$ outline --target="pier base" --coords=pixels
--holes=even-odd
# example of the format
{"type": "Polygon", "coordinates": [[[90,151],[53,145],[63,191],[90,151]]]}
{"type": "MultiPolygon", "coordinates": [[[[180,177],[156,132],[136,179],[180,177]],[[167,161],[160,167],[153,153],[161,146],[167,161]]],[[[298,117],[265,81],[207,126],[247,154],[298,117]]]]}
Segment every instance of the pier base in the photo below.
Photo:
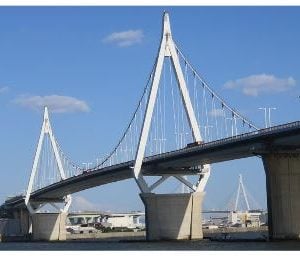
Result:
{"type": "Polygon", "coordinates": [[[32,222],[32,234],[33,240],[44,240],[49,241],[62,240],[66,240],[66,230],[65,225],[67,214],[65,213],[37,213],[32,215],[31,214],[32,222]]]}
{"type": "Polygon", "coordinates": [[[27,209],[25,208],[20,208],[12,211],[12,216],[13,214],[14,219],[18,219],[20,222],[20,230],[22,235],[26,235],[28,234],[30,230],[31,222],[30,215],[27,209]]]}
{"type": "Polygon", "coordinates": [[[269,233],[270,239],[300,239],[300,161],[300,154],[279,154],[276,153],[272,154],[263,155],[263,161],[265,169],[266,175],[268,206],[268,215],[269,233]]]}
{"type": "Polygon", "coordinates": [[[202,226],[202,202],[204,194],[202,191],[189,194],[162,194],[144,193],[140,194],[142,200],[145,206],[146,218],[146,234],[147,240],[192,239],[203,239],[202,226]]]}

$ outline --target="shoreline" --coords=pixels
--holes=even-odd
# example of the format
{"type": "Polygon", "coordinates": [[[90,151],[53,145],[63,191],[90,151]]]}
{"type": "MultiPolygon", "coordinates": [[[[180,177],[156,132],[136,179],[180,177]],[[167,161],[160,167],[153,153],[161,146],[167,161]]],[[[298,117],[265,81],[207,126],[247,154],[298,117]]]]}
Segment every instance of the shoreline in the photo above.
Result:
{"type": "MultiPolygon", "coordinates": [[[[214,240],[222,240],[222,241],[243,239],[252,240],[263,239],[267,240],[268,227],[264,226],[265,227],[237,228],[229,228],[207,229],[203,229],[203,239],[214,240]]],[[[146,241],[146,231],[138,231],[134,232],[110,232],[104,233],[100,232],[76,234],[66,233],[66,241],[76,241],[80,240],[85,241],[89,240],[108,241],[117,241],[124,240],[133,241],[137,240],[142,241],[146,241]]],[[[31,242],[30,237],[28,236],[17,236],[5,237],[1,236],[0,242],[31,242]]]]}
{"type": "MultiPolygon", "coordinates": [[[[104,233],[98,232],[94,233],[74,234],[67,233],[67,241],[74,240],[95,239],[99,239],[108,240],[106,239],[117,240],[146,240],[146,231],[138,231],[136,232],[112,232],[104,233]]],[[[203,239],[222,239],[224,236],[224,234],[229,234],[237,236],[241,235],[242,239],[244,239],[242,234],[250,233],[257,234],[257,238],[254,237],[253,240],[254,240],[260,237],[258,234],[262,233],[261,238],[265,238],[264,232],[266,235],[268,231],[268,226],[262,227],[240,228],[229,228],[207,229],[203,229],[203,239]]],[[[236,236],[235,239],[239,239],[236,236]]]]}

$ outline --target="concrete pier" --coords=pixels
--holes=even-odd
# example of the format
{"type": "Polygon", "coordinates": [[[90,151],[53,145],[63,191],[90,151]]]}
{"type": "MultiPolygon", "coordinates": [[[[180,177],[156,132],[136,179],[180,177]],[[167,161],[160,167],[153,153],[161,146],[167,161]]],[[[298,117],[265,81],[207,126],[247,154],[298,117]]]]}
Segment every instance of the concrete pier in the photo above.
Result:
{"type": "Polygon", "coordinates": [[[24,235],[28,234],[30,229],[31,223],[30,215],[27,209],[25,208],[18,208],[20,209],[16,209],[12,212],[14,219],[18,219],[20,222],[20,226],[21,234],[24,235]]]}
{"type": "Polygon", "coordinates": [[[202,206],[202,202],[204,194],[203,192],[195,192],[197,193],[185,194],[160,194],[146,193],[140,194],[145,206],[146,218],[146,234],[147,240],[191,239],[203,239],[202,226],[202,218],[201,214],[202,206]]]}
{"type": "Polygon", "coordinates": [[[66,230],[65,225],[67,214],[68,213],[37,213],[32,215],[31,214],[32,222],[32,236],[33,240],[44,240],[49,241],[62,240],[66,240],[66,230]]]}
{"type": "Polygon", "coordinates": [[[272,154],[263,155],[263,162],[265,167],[267,188],[268,210],[269,235],[271,239],[300,239],[300,164],[300,153],[292,154],[293,153],[282,154],[274,153],[272,154]]]}

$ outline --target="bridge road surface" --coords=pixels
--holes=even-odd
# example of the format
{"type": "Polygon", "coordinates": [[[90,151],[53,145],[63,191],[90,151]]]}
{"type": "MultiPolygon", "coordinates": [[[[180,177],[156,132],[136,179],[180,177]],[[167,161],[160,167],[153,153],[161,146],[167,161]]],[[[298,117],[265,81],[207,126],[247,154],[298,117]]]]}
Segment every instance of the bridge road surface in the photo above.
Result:
{"type": "MultiPolygon", "coordinates": [[[[193,170],[191,167],[203,164],[214,163],[261,155],[265,153],[276,152],[285,152],[300,153],[300,121],[289,123],[244,134],[194,146],[145,158],[143,164],[143,174],[151,176],[167,174],[172,175],[189,175],[196,174],[198,170],[193,170]]],[[[45,199],[48,201],[60,201],[64,196],[94,187],[131,178],[133,178],[132,166],[134,165],[134,161],[127,162],[87,172],[58,182],[38,190],[31,194],[31,200],[39,202],[45,199]]],[[[16,207],[24,205],[24,196],[18,196],[5,201],[5,207],[16,207]]]]}

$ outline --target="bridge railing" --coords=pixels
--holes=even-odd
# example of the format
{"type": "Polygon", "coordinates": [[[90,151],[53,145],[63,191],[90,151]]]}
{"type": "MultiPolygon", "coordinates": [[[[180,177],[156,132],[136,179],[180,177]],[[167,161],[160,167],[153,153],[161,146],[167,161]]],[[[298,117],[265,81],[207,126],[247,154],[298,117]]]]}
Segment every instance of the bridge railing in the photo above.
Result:
{"type": "Polygon", "coordinates": [[[158,157],[159,156],[164,155],[166,156],[172,154],[176,152],[187,152],[191,151],[196,147],[200,148],[209,147],[211,146],[223,144],[229,142],[241,140],[247,137],[250,138],[256,137],[266,133],[275,132],[273,131],[279,132],[277,131],[298,127],[300,128],[300,121],[295,121],[297,122],[293,122],[289,123],[261,129],[256,131],[246,133],[229,137],[211,142],[203,143],[193,147],[189,147],[177,150],[167,152],[160,155],[156,155],[149,157],[146,158],[149,159],[154,159],[158,157]]]}
{"type": "MultiPolygon", "coordinates": [[[[151,156],[145,157],[145,159],[150,160],[155,159],[162,156],[167,156],[173,154],[177,152],[188,152],[192,151],[196,147],[201,148],[213,146],[235,141],[241,140],[245,138],[251,138],[262,135],[263,134],[272,132],[277,131],[284,130],[296,127],[300,127],[300,121],[295,121],[297,122],[293,122],[289,123],[261,129],[256,131],[246,133],[229,137],[210,142],[203,143],[198,145],[194,147],[187,147],[182,149],[170,151],[164,153],[151,156]]],[[[113,167],[111,166],[128,165],[133,164],[133,160],[129,160],[131,161],[128,161],[109,166],[99,166],[99,168],[95,168],[90,171],[98,171],[102,169],[105,169],[113,167]]],[[[84,173],[77,173],[79,174],[73,176],[84,175],[84,173]]]]}

